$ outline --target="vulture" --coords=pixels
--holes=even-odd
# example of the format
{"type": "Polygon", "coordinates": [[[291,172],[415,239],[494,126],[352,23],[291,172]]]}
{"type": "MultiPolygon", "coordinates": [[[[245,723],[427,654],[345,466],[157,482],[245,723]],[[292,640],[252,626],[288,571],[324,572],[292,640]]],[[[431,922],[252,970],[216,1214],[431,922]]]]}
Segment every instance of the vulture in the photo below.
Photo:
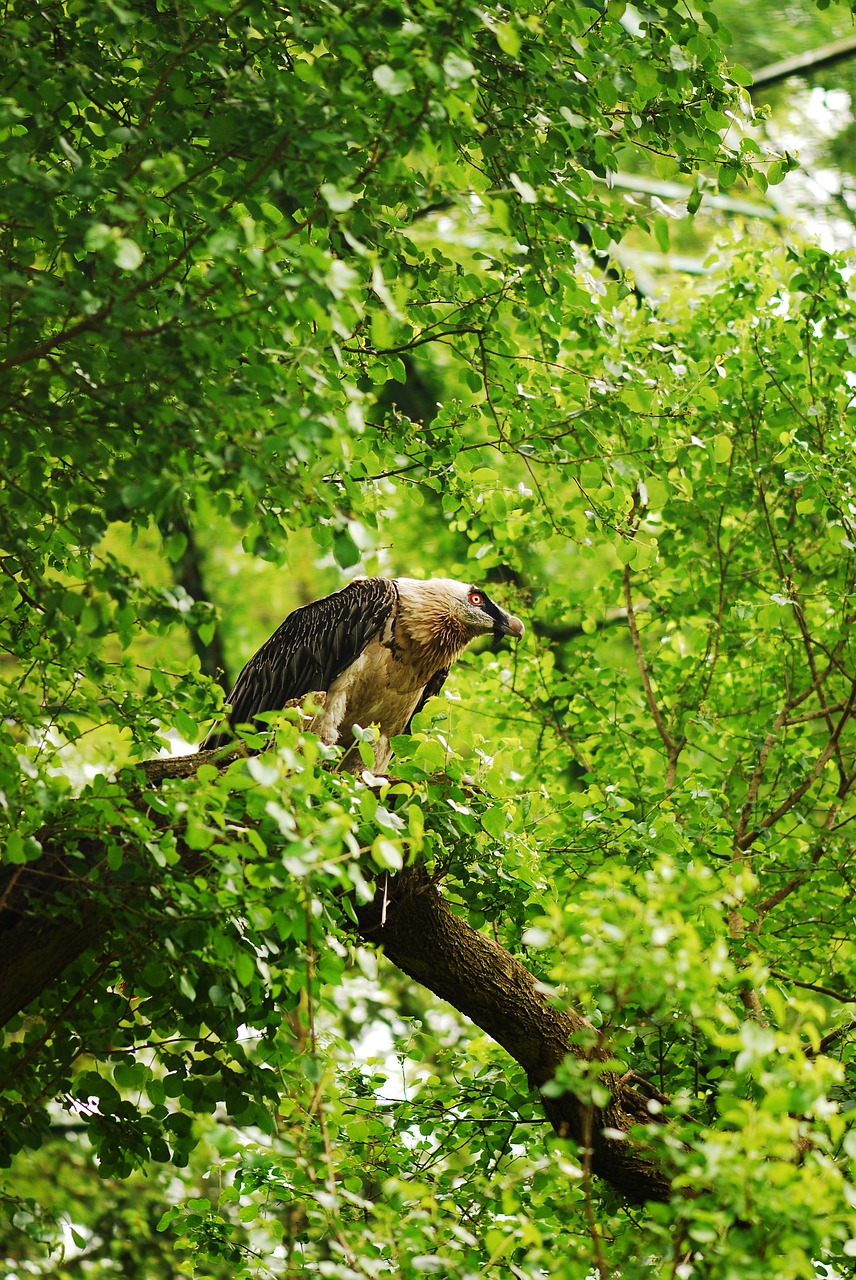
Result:
{"type": "MultiPolygon", "coordinates": [[[[451,664],[475,637],[492,633],[497,640],[508,634],[519,638],[524,632],[523,623],[493,602],[481,587],[443,578],[425,580],[377,577],[356,579],[338,591],[293,611],[243,668],[230,695],[229,725],[267,728],[256,716],[298,703],[305,695],[315,694],[321,707],[310,728],[328,745],[339,744],[347,750],[354,742],[353,726],[377,725],[380,734],[374,745],[374,772],[383,773],[391,756],[390,739],[409,730],[413,717],[443,686],[451,664]]],[[[203,750],[227,744],[234,735],[215,728],[201,745],[203,750]]],[[[340,767],[363,767],[358,756],[352,765],[345,759],[340,767]]]]}

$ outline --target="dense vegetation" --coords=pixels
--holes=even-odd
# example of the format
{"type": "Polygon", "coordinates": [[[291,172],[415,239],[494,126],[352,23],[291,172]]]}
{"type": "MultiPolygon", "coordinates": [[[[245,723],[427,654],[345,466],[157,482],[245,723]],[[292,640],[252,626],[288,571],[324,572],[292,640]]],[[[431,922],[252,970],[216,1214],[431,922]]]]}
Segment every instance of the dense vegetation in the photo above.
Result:
{"type": "Polygon", "coordinates": [[[856,772],[853,270],[844,256],[769,230],[722,228],[713,195],[763,202],[796,161],[768,145],[715,7],[525,2],[509,8],[375,0],[49,3],[35,11],[11,0],[3,17],[2,414],[0,441],[0,801],[4,825],[0,967],[4,1259],[9,1276],[439,1276],[761,1278],[853,1274],[856,1136],[851,1128],[856,982],[850,855],[856,772]],[[478,580],[528,624],[516,649],[472,648],[396,752],[390,778],[352,777],[287,712],[245,752],[172,758],[202,738],[240,665],[289,609],[363,572],[478,580]],[[707,239],[706,273],[648,297],[617,246],[669,245],[688,213],[707,239]],[[684,187],[682,198],[635,195],[618,174],[684,187]]]}

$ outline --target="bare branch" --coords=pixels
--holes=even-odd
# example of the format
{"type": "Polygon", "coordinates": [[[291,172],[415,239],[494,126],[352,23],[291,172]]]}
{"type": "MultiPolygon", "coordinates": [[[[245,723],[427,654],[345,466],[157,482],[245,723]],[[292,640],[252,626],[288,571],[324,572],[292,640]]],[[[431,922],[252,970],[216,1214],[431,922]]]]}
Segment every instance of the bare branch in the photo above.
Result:
{"type": "MultiPolygon", "coordinates": [[[[844,727],[851,715],[856,701],[856,682],[854,682],[847,702],[830,738],[807,775],[773,811],[767,814],[754,828],[735,840],[735,847],[744,850],[748,848],[763,830],[770,828],[796,804],[815,782],[827,763],[836,751],[840,737],[844,727]]],[[[781,727],[783,717],[781,712],[773,726],[781,727]]]]}
{"type": "Polygon", "coordinates": [[[792,985],[824,995],[846,1004],[856,1003],[856,995],[839,992],[825,986],[816,983],[795,979],[778,970],[770,970],[771,976],[792,985]]]}
{"type": "Polygon", "coordinates": [[[753,72],[753,82],[749,90],[750,94],[754,97],[759,89],[778,83],[791,77],[810,75],[821,69],[856,56],[856,38],[850,36],[809,51],[784,59],[753,72]]]}
{"type": "Polygon", "coordinates": [[[843,1024],[829,1032],[820,1041],[816,1050],[809,1046],[805,1051],[805,1057],[810,1058],[824,1054],[830,1046],[843,1036],[856,1029],[856,1019],[852,1019],[849,1023],[843,1024]]]}
{"type": "Polygon", "coordinates": [[[641,642],[632,601],[629,565],[625,565],[623,576],[624,595],[628,626],[646,699],[659,735],[667,750],[668,762],[664,790],[669,791],[674,783],[678,758],[686,742],[685,736],[675,740],[666,725],[659,708],[653,690],[647,664],[641,642]]]}

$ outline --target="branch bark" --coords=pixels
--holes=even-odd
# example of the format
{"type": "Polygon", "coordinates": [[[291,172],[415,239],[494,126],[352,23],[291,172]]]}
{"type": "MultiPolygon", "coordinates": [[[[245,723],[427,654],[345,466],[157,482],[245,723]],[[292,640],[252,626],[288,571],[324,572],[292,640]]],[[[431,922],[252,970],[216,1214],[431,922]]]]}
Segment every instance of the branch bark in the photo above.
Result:
{"type": "MultiPolygon", "coordinates": [[[[581,1057],[606,1057],[605,1052],[590,1053],[573,1043],[578,1032],[595,1031],[583,1016],[573,1010],[553,1007],[539,989],[537,980],[524,965],[491,938],[475,930],[453,913],[432,879],[424,870],[410,869],[393,878],[358,915],[361,934],[368,941],[382,945],[386,955],[402,971],[451,1004],[499,1043],[525,1070],[531,1086],[540,1089],[551,1080],[569,1052],[581,1057]]],[[[600,1078],[611,1094],[607,1107],[597,1108],[568,1093],[555,1097],[540,1095],[544,1111],[557,1133],[585,1147],[590,1143],[590,1168],[632,1201],[668,1200],[670,1183],[663,1169],[647,1158],[625,1137],[608,1137],[604,1131],[626,1135],[633,1125],[652,1123],[647,1101],[624,1080],[607,1071],[600,1078]]]]}

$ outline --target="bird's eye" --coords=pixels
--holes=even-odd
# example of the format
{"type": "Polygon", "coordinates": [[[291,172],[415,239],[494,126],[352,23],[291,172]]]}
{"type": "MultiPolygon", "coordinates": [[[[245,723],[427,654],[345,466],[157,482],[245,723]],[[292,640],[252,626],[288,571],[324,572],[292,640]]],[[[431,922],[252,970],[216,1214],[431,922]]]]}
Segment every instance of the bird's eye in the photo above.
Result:
{"type": "Polygon", "coordinates": [[[471,591],[469,594],[469,599],[470,603],[476,606],[480,606],[483,602],[484,597],[478,591],[471,591]]]}

